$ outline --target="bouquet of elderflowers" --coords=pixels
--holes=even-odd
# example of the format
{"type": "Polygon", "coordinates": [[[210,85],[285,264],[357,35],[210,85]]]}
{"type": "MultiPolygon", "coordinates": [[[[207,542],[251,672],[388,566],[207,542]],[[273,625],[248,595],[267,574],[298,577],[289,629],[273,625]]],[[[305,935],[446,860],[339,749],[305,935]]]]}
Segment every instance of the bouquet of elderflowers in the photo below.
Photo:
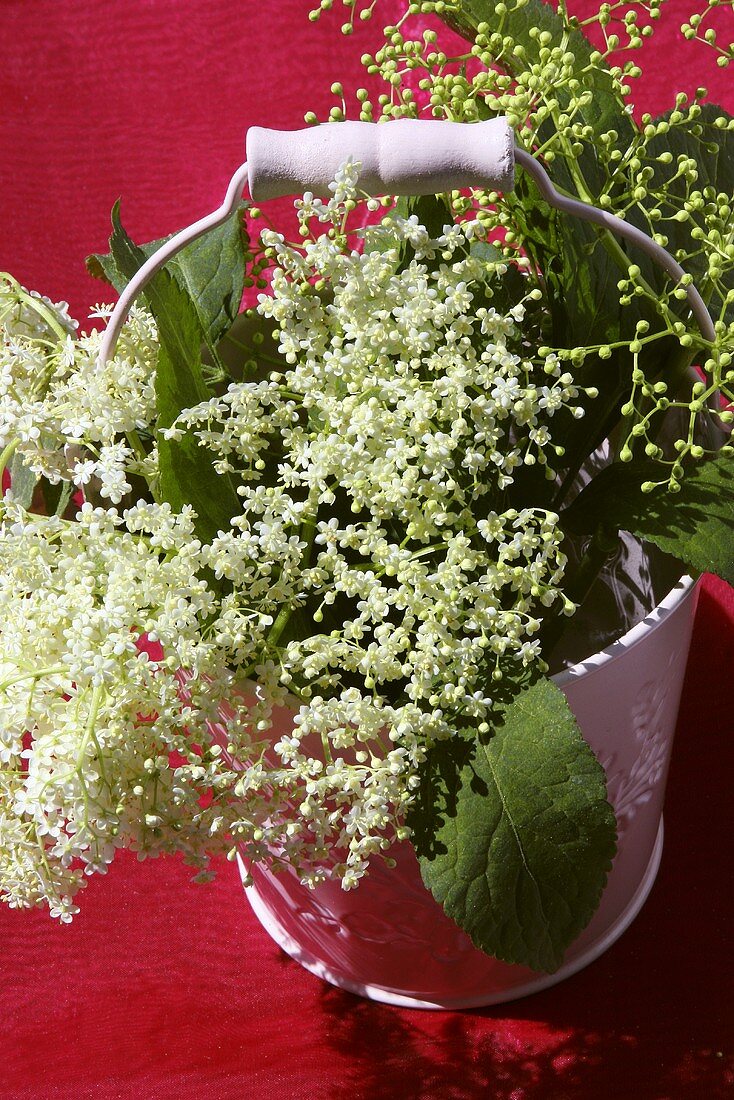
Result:
{"type": "MultiPolygon", "coordinates": [[[[65,305],[28,292],[8,275],[0,282],[0,464],[5,479],[0,531],[0,893],[13,906],[49,905],[51,914],[70,921],[85,874],[103,873],[120,846],[146,857],[180,851],[204,881],[212,857],[224,854],[291,868],[309,886],[336,877],[349,890],[396,841],[413,840],[426,883],[483,951],[551,970],[597,906],[615,848],[615,825],[602,771],[549,675],[576,620],[592,624],[573,644],[596,648],[588,592],[624,574],[623,531],[671,553],[688,567],[733,577],[734,487],[729,446],[720,447],[734,397],[732,192],[734,125],[726,112],[683,97],[665,118],[635,122],[626,103],[636,66],[608,67],[607,56],[621,44],[608,25],[617,16],[634,48],[646,35],[636,9],[656,18],[660,5],[603,6],[597,18],[607,47],[593,50],[573,16],[534,0],[464,0],[457,4],[411,4],[366,68],[390,87],[380,100],[382,117],[511,118],[521,145],[544,160],[559,187],[652,231],[698,280],[715,320],[715,340],[702,336],[686,305],[685,290],[605,232],[552,212],[530,179],[506,196],[479,190],[418,199],[377,200],[362,193],[357,162],[341,166],[327,202],[308,193],[296,201],[299,236],[293,243],[271,228],[254,233],[251,206],[179,253],[131,313],[111,362],[98,366],[99,332],[78,335],[65,305]],[[456,847],[477,849],[471,865],[491,882],[491,913],[470,912],[471,882],[460,880],[456,847]],[[442,54],[423,14],[437,12],[472,42],[458,59],[442,54]],[[543,830],[554,816],[564,820],[555,861],[538,861],[543,830]],[[475,830],[469,804],[479,782],[490,829],[475,830]],[[535,904],[555,892],[569,874],[575,885],[562,906],[535,904]],[[510,824],[517,849],[492,849],[493,835],[510,824]],[[257,305],[240,312],[244,287],[257,288],[257,305]]],[[[120,290],[157,245],[135,246],[114,209],[110,255],[90,257],[90,268],[120,290]]],[[[360,90],[359,117],[372,121],[375,108],[360,90]]]]}

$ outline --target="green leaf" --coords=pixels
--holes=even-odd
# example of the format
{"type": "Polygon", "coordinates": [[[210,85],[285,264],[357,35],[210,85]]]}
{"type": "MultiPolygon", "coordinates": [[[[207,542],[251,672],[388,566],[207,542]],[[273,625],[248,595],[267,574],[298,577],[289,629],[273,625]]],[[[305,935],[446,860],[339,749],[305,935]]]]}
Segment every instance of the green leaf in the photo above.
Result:
{"type": "MultiPolygon", "coordinates": [[[[211,394],[204,380],[201,368],[201,351],[205,338],[197,312],[189,295],[164,269],[152,279],[144,293],[157,324],[160,347],[156,376],[157,419],[161,495],[177,512],[189,503],[197,513],[196,534],[205,542],[211,541],[218,531],[229,529],[231,517],[240,511],[238,499],[229,477],[215,472],[210,455],[188,431],[181,440],[166,440],[161,431],[170,426],[182,411],[210,398],[211,394]]],[[[130,279],[143,260],[141,250],[130,240],[119,219],[119,208],[113,209],[113,233],[109,243],[118,269],[130,279]]]]}
{"type": "Polygon", "coordinates": [[[9,470],[12,490],[14,498],[27,511],[33,506],[36,489],[40,481],[40,488],[47,515],[63,515],[71,498],[73,486],[71,482],[61,481],[53,485],[33,472],[26,464],[22,455],[16,452],[12,459],[9,470]]]}
{"type": "Polygon", "coordinates": [[[26,510],[30,508],[39,478],[25,463],[24,456],[16,451],[12,458],[9,471],[11,488],[14,499],[26,510]]]}
{"type": "Polygon", "coordinates": [[[414,215],[427,231],[430,237],[435,239],[442,235],[444,227],[453,222],[452,211],[445,194],[413,196],[407,199],[407,213],[403,215],[409,217],[414,215]]]}
{"type": "MultiPolygon", "coordinates": [[[[589,105],[580,109],[574,104],[574,120],[592,127],[596,136],[611,130],[617,131],[619,141],[626,147],[635,132],[635,127],[614,89],[610,70],[602,61],[590,63],[594,47],[581,31],[569,28],[553,6],[541,0],[528,0],[521,4],[498,5],[496,0],[464,0],[458,5],[447,5],[441,17],[447,25],[472,42],[475,38],[477,26],[483,22],[488,25],[490,34],[498,33],[521,45],[524,51],[522,59],[504,50],[499,65],[514,75],[541,64],[541,51],[547,47],[540,40],[545,33],[550,35],[549,50],[558,47],[575,55],[578,86],[575,94],[588,89],[592,94],[589,105]]],[[[607,170],[598,158],[593,140],[585,144],[583,168],[586,182],[597,194],[607,181],[607,170]]],[[[562,112],[571,102],[571,93],[560,85],[555,92],[562,112]]],[[[565,180],[556,180],[564,186],[565,180]]],[[[560,163],[557,157],[554,167],[560,163]]]]}
{"type": "MultiPolygon", "coordinates": [[[[572,110],[575,120],[590,128],[589,137],[579,141],[572,156],[554,146],[554,160],[546,166],[557,188],[584,201],[594,201],[603,193],[615,194],[617,165],[608,159],[613,148],[624,151],[636,140],[637,129],[616,89],[610,68],[598,58],[592,62],[593,46],[579,29],[570,29],[553,4],[537,0],[499,6],[494,0],[466,0],[442,14],[442,19],[466,37],[473,40],[479,22],[523,48],[520,56],[511,48],[503,50],[497,65],[515,76],[543,66],[541,36],[550,36],[548,48],[557,47],[574,54],[576,85],[572,110]],[[582,92],[590,92],[588,105],[579,108],[577,99],[582,92]],[[616,135],[609,146],[598,141],[601,134],[616,135]]],[[[636,302],[622,311],[617,284],[624,268],[619,262],[626,249],[610,248],[610,236],[590,224],[550,208],[529,176],[518,170],[513,193],[504,196],[530,257],[543,274],[552,324],[547,340],[556,347],[575,347],[614,342],[628,335],[632,339],[639,316],[656,323],[654,310],[636,302]]],[[[619,406],[620,373],[613,365],[590,356],[576,372],[579,386],[599,389],[599,400],[588,399],[581,391],[579,401],[597,421],[600,432],[619,406]]],[[[569,465],[573,466],[588,443],[590,419],[576,420],[561,409],[559,438],[563,440],[569,465]]],[[[552,91],[562,113],[571,105],[571,92],[561,84],[552,91]]],[[[552,136],[555,124],[551,117],[540,128],[537,142],[541,145],[552,136]]],[[[644,350],[646,360],[659,355],[654,343],[644,350]]],[[[644,367],[654,376],[654,366],[646,361],[644,367]]]]}
{"type": "Polygon", "coordinates": [[[562,514],[561,523],[565,530],[577,534],[592,534],[599,529],[623,530],[654,544],[698,572],[713,572],[734,585],[734,462],[729,453],[720,453],[714,458],[699,462],[686,469],[678,492],[672,493],[664,485],[644,494],[640,486],[647,481],[660,481],[662,466],[652,461],[635,461],[628,463],[614,463],[602,470],[562,514]]]}
{"type": "MultiPolygon", "coordinates": [[[[166,267],[194,303],[199,320],[208,342],[214,344],[234,320],[238,313],[243,294],[246,269],[245,256],[249,240],[241,215],[247,204],[243,204],[227,221],[186,246],[166,267]]],[[[130,268],[121,269],[113,253],[105,255],[95,254],[88,257],[86,262],[89,273],[107,282],[120,292],[131,278],[130,268]]],[[[165,237],[140,246],[141,263],[171,238],[165,237]]],[[[119,202],[113,209],[113,223],[119,220],[119,202]]]]}
{"type": "Polygon", "coordinates": [[[562,336],[563,346],[572,347],[619,341],[627,329],[631,340],[634,334],[634,323],[629,321],[620,304],[617,286],[621,271],[604,247],[597,227],[583,220],[562,215],[558,219],[560,251],[559,263],[550,265],[548,273],[556,302],[561,304],[564,319],[562,336]]]}
{"type": "MultiPolygon", "coordinates": [[[[229,530],[231,518],[242,510],[229,476],[215,470],[209,453],[189,431],[179,440],[166,440],[161,431],[170,426],[183,407],[190,407],[189,402],[181,404],[186,387],[179,385],[186,373],[182,368],[183,364],[191,361],[179,359],[176,347],[168,347],[162,342],[157,366],[156,389],[159,413],[157,424],[158,432],[159,481],[161,496],[179,513],[187,503],[193,507],[197,515],[195,527],[197,535],[204,542],[210,542],[220,530],[229,530]]],[[[180,314],[182,335],[189,335],[193,354],[197,330],[183,309],[180,314]]]]}
{"type": "Polygon", "coordinates": [[[548,680],[542,678],[503,707],[496,730],[486,743],[439,745],[429,765],[428,785],[440,788],[431,819],[424,814],[409,817],[424,883],[450,916],[482,951],[502,960],[553,973],[562,963],[564,952],[590,920],[599,902],[615,850],[615,819],[606,797],[604,772],[581,735],[563,694],[548,680]]]}
{"type": "MultiPolygon", "coordinates": [[[[172,358],[180,363],[180,377],[168,380],[175,383],[170,394],[172,418],[163,422],[167,427],[182,408],[187,408],[211,396],[202,375],[200,349],[207,340],[198,319],[198,314],[187,292],[174,281],[169,272],[164,269],[153,278],[142,292],[155,318],[160,341],[172,358]]],[[[121,223],[118,203],[113,207],[112,216],[113,233],[110,238],[111,253],[118,269],[128,282],[146,259],[144,253],[130,238],[121,223]]],[[[166,410],[158,406],[159,417],[166,418],[166,410]]]]}
{"type": "MultiPolygon", "coordinates": [[[[120,293],[129,280],[120,274],[111,254],[94,253],[87,256],[85,262],[86,269],[91,276],[104,282],[120,293]]],[[[170,237],[168,237],[139,246],[146,258],[170,237]]],[[[114,209],[118,208],[117,202],[114,209]]]]}
{"type": "Polygon", "coordinates": [[[42,487],[43,496],[47,514],[50,515],[63,516],[70,502],[74,485],[68,481],[62,481],[56,484],[52,484],[44,480],[42,487]]]}

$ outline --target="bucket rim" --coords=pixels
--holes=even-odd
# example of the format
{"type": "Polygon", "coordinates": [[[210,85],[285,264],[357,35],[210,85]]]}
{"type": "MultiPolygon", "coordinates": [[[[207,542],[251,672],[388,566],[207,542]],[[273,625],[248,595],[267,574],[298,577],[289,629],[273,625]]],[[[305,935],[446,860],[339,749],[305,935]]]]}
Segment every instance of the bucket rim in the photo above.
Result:
{"type": "Polygon", "coordinates": [[[700,583],[702,575],[695,576],[688,574],[684,574],[661,601],[646,615],[622,635],[605,647],[553,675],[551,679],[558,687],[562,688],[569,683],[598,670],[620,658],[648,637],[690,599],[694,597],[700,583]]]}

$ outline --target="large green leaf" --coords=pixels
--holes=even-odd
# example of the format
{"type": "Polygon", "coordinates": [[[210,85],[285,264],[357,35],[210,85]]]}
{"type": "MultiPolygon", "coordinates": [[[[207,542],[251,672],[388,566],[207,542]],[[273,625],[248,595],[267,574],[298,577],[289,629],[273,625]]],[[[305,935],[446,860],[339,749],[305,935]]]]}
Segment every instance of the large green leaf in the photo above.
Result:
{"type": "Polygon", "coordinates": [[[597,909],[615,850],[615,819],[606,797],[604,773],[579,730],[562,693],[548,680],[542,678],[503,707],[494,733],[484,744],[462,742],[437,747],[423,780],[431,793],[431,805],[409,817],[424,882],[449,916],[468,933],[476,947],[497,958],[553,973],[561,964],[564,953],[597,909]]]}
{"type": "MultiPolygon", "coordinates": [[[[219,530],[228,529],[232,517],[240,511],[239,502],[229,477],[215,472],[209,451],[199,446],[192,434],[187,432],[181,440],[166,440],[161,431],[173,423],[181,411],[209,399],[211,394],[201,373],[201,351],[205,336],[197,312],[189,295],[165,269],[151,280],[144,293],[157,324],[160,347],[156,376],[157,421],[161,496],[178,512],[189,503],[197,513],[196,532],[203,541],[209,541],[219,530]]],[[[119,220],[119,210],[113,210],[113,233],[109,244],[117,267],[129,280],[145,258],[141,251],[130,239],[119,220]]]]}
{"type": "Polygon", "coordinates": [[[696,571],[714,573],[734,584],[734,461],[729,453],[721,453],[714,458],[688,466],[676,494],[662,486],[643,494],[641,487],[644,482],[660,480],[662,467],[651,460],[612,464],[603,470],[562,514],[561,523],[571,533],[591,535],[599,529],[624,530],[655,545],[696,571]]]}
{"type": "MultiPolygon", "coordinates": [[[[237,212],[219,227],[211,230],[188,245],[165,266],[192,300],[208,342],[214,344],[237,317],[243,294],[246,264],[245,259],[248,240],[241,212],[246,208],[243,203],[237,212]]],[[[87,258],[87,268],[93,276],[103,279],[120,292],[132,276],[120,268],[112,252],[108,254],[93,254],[87,258]]],[[[143,262],[171,237],[165,237],[140,246],[140,254],[143,262]]],[[[119,221],[119,202],[113,210],[113,221],[119,221]]]]}

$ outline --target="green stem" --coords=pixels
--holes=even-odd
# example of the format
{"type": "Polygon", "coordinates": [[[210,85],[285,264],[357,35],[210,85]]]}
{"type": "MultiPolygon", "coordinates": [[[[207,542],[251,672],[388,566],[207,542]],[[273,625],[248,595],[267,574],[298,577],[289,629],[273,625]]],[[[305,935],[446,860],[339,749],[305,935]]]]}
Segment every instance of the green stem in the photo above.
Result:
{"type": "MultiPolygon", "coordinates": [[[[577,195],[581,200],[595,206],[598,200],[592,194],[571,151],[565,138],[561,138],[561,143],[564,150],[567,168],[576,185],[577,195]]],[[[600,238],[602,245],[620,269],[626,272],[634,265],[634,260],[629,257],[616,237],[609,229],[601,229],[600,238]]],[[[651,300],[659,304],[669,324],[678,324],[680,319],[660,297],[640,274],[636,276],[636,282],[645,292],[651,300]]],[[[572,198],[562,187],[557,187],[558,192],[572,198]]],[[[696,328],[696,335],[701,339],[701,335],[696,328]]],[[[554,113],[554,121],[557,125],[556,111],[554,113]]]]}
{"type": "Polygon", "coordinates": [[[60,323],[52,311],[39,299],[30,294],[7,272],[1,272],[0,277],[10,283],[17,297],[19,303],[23,303],[39,315],[62,341],[65,341],[70,334],[60,323]]]}
{"type": "Polygon", "coordinates": [[[60,665],[58,666],[53,666],[22,674],[0,683],[0,693],[5,692],[8,688],[26,680],[38,680],[46,676],[59,675],[68,671],[66,666],[60,665]]]}
{"type": "Polygon", "coordinates": [[[9,443],[8,443],[0,454],[0,480],[1,480],[7,466],[21,442],[20,438],[16,438],[9,443]]]}
{"type": "Polygon", "coordinates": [[[126,433],[129,444],[138,458],[141,462],[147,460],[148,454],[144,447],[144,446],[136,429],[131,429],[126,433]]]}
{"type": "Polygon", "coordinates": [[[276,645],[290,619],[292,612],[291,604],[286,604],[279,613],[268,635],[266,642],[266,649],[276,645]]]}
{"type": "Polygon", "coordinates": [[[93,689],[92,698],[91,702],[85,730],[76,759],[76,770],[81,779],[83,769],[85,750],[90,739],[94,738],[96,722],[105,692],[104,685],[98,683],[93,689]]]}

